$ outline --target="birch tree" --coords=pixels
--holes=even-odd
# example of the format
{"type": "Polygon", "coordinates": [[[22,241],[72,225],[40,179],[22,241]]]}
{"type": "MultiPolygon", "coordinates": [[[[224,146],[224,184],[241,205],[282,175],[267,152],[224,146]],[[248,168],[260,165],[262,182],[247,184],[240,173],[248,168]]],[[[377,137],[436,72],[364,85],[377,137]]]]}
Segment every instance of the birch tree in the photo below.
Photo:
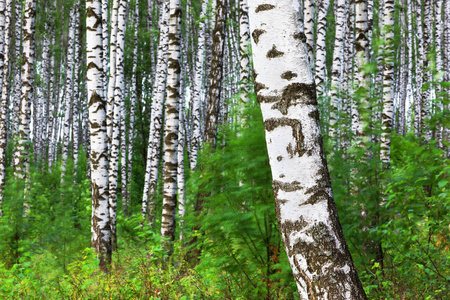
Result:
{"type": "Polygon", "coordinates": [[[89,112],[90,136],[90,162],[92,202],[92,245],[96,250],[100,260],[99,264],[101,269],[106,272],[111,261],[111,234],[110,219],[108,199],[108,151],[106,117],[106,102],[104,94],[103,67],[102,61],[103,57],[102,38],[102,13],[100,0],[86,0],[86,43],[87,81],[89,112]]]}
{"type": "Polygon", "coordinates": [[[205,39],[206,37],[205,26],[208,0],[202,0],[201,12],[200,16],[199,29],[199,34],[197,52],[195,64],[195,78],[193,83],[194,87],[194,90],[192,98],[193,107],[192,112],[192,132],[193,132],[191,144],[190,169],[195,170],[197,165],[197,160],[198,152],[200,147],[201,139],[201,111],[200,113],[201,105],[201,95],[203,74],[205,73],[203,67],[205,56],[205,39]]]}
{"type": "Polygon", "coordinates": [[[169,14],[170,2],[166,0],[163,4],[161,14],[161,27],[160,40],[158,48],[158,56],[155,76],[154,89],[154,96],[152,106],[149,138],[148,143],[147,161],[144,188],[141,213],[144,223],[147,217],[152,227],[154,221],[153,217],[154,209],[154,197],[158,180],[158,171],[160,159],[160,144],[161,131],[163,120],[163,108],[166,85],[167,66],[168,56],[169,20],[169,14]]]}
{"type": "Polygon", "coordinates": [[[111,66],[114,65],[114,74],[110,74],[110,79],[114,77],[113,96],[113,101],[108,101],[108,108],[110,104],[113,106],[112,113],[111,139],[109,145],[109,169],[108,173],[109,177],[109,201],[112,251],[115,251],[117,246],[116,243],[116,221],[117,199],[118,171],[120,136],[121,132],[120,128],[120,111],[123,110],[123,103],[124,99],[123,95],[124,89],[124,52],[125,40],[126,18],[127,1],[119,0],[119,5],[117,15],[117,27],[115,30],[116,38],[114,39],[115,49],[114,62],[111,56],[111,66]]]}
{"type": "Polygon", "coordinates": [[[76,1],[75,4],[71,6],[70,12],[69,31],[67,43],[68,45],[67,49],[65,73],[64,101],[64,121],[62,158],[61,165],[61,182],[63,182],[66,174],[66,170],[67,160],[69,156],[70,128],[71,130],[71,116],[73,101],[73,89],[74,83],[73,79],[74,69],[74,59],[76,20],[77,14],[76,16],[77,7],[78,3],[76,1]]]}
{"type": "MultiPolygon", "coordinates": [[[[175,238],[175,231],[176,225],[175,218],[177,199],[177,170],[179,123],[180,80],[181,66],[181,40],[180,36],[181,30],[181,0],[170,0],[170,7],[169,36],[169,53],[167,77],[167,96],[165,108],[165,132],[163,141],[165,145],[164,156],[164,184],[163,205],[161,227],[161,236],[167,238],[172,242],[175,238]]],[[[172,246],[165,246],[169,249],[169,253],[172,253],[172,246]]]]}
{"type": "Polygon", "coordinates": [[[263,115],[266,138],[273,180],[277,218],[285,249],[296,281],[300,299],[367,299],[363,290],[342,232],[333,198],[333,194],[322,142],[314,81],[308,58],[308,53],[304,41],[304,34],[299,34],[299,16],[300,8],[297,0],[251,0],[249,7],[255,77],[255,87],[263,115]]]}
{"type": "Polygon", "coordinates": [[[3,203],[5,182],[6,168],[6,158],[7,136],[7,122],[8,100],[9,82],[10,48],[10,43],[11,41],[10,36],[11,26],[12,4],[12,0],[2,0],[3,10],[0,9],[0,14],[2,10],[4,14],[4,22],[3,26],[4,32],[4,40],[3,49],[0,55],[0,58],[3,54],[3,66],[1,66],[3,74],[3,83],[1,84],[0,105],[0,217],[4,216],[2,207],[3,203]]]}
{"type": "Polygon", "coordinates": [[[24,4],[23,31],[23,50],[21,76],[21,96],[19,116],[18,130],[17,134],[18,140],[15,150],[14,157],[14,173],[17,178],[25,178],[29,162],[30,125],[31,117],[31,104],[33,103],[34,91],[34,75],[35,69],[34,65],[35,55],[35,26],[36,4],[35,0],[26,0],[24,4]]]}

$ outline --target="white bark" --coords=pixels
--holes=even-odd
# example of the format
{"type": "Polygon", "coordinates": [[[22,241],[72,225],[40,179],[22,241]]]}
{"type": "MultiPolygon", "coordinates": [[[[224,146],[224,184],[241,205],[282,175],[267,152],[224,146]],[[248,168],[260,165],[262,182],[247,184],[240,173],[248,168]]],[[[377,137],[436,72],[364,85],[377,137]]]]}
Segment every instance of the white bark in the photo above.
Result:
{"type": "Polygon", "coordinates": [[[125,37],[127,0],[119,0],[119,5],[117,13],[117,27],[114,31],[116,36],[114,40],[115,54],[111,56],[110,64],[114,67],[114,73],[110,73],[110,79],[114,78],[113,97],[114,97],[113,101],[108,100],[108,108],[110,101],[113,106],[113,109],[110,145],[109,151],[110,155],[109,168],[109,200],[110,220],[112,243],[112,250],[116,251],[116,224],[117,202],[118,167],[119,157],[120,135],[120,111],[123,106],[124,96],[123,97],[124,85],[124,53],[125,37]]]}
{"type": "Polygon", "coordinates": [[[170,1],[163,2],[161,21],[161,27],[160,40],[158,48],[158,56],[154,87],[154,95],[151,114],[150,131],[149,135],[147,160],[144,189],[141,214],[144,222],[148,217],[151,227],[153,224],[154,196],[158,179],[158,169],[160,158],[160,142],[162,122],[162,115],[166,85],[166,80],[168,55],[168,49],[169,27],[168,23],[169,19],[169,7],[170,1]]]}
{"type": "Polygon", "coordinates": [[[381,142],[380,153],[380,158],[386,168],[389,168],[390,162],[390,147],[391,143],[390,138],[393,126],[394,110],[394,94],[393,90],[394,68],[394,26],[395,0],[385,0],[384,13],[384,35],[383,35],[385,43],[384,50],[383,86],[383,96],[382,100],[383,104],[382,117],[382,132],[380,142],[381,142]]]}
{"type": "Polygon", "coordinates": [[[67,42],[67,49],[65,73],[64,102],[64,117],[63,128],[64,126],[63,135],[63,143],[61,167],[61,183],[64,182],[64,177],[65,177],[67,161],[69,156],[70,128],[71,130],[71,113],[73,101],[73,89],[74,81],[73,82],[74,65],[75,34],[76,20],[77,2],[71,8],[69,13],[70,17],[69,26],[69,30],[67,42]]]}
{"type": "Polygon", "coordinates": [[[99,256],[101,268],[106,271],[111,261],[111,233],[108,198],[108,152],[106,120],[106,101],[104,95],[104,90],[102,56],[102,25],[101,4],[101,0],[86,0],[86,7],[87,11],[86,24],[87,86],[88,90],[90,135],[90,143],[91,151],[90,155],[91,175],[92,203],[92,245],[96,250],[99,256]]]}
{"type": "Polygon", "coordinates": [[[185,205],[186,200],[185,193],[185,184],[184,161],[184,156],[185,134],[184,128],[185,118],[185,84],[182,76],[180,80],[180,97],[179,118],[178,141],[177,157],[178,167],[177,171],[178,207],[178,216],[179,220],[178,222],[180,230],[180,240],[183,240],[184,237],[183,232],[184,227],[185,205]]]}
{"type": "Polygon", "coordinates": [[[205,24],[207,9],[207,0],[202,0],[202,8],[200,17],[199,28],[198,45],[195,66],[195,81],[193,82],[194,88],[194,92],[192,96],[193,107],[192,114],[192,132],[193,132],[191,144],[190,167],[191,170],[195,170],[197,165],[197,160],[198,152],[200,147],[201,139],[201,114],[200,110],[201,102],[201,98],[202,82],[204,71],[203,64],[204,66],[205,50],[205,24]]]}
{"type": "Polygon", "coordinates": [[[255,85],[263,116],[270,163],[272,171],[277,217],[284,245],[297,285],[300,299],[367,299],[358,278],[339,223],[324,154],[313,76],[309,64],[306,46],[299,34],[299,14],[300,8],[297,0],[254,0],[249,2],[249,7],[255,75],[255,85]]]}
{"type": "Polygon", "coordinates": [[[4,49],[2,53],[3,57],[3,69],[4,67],[3,76],[4,80],[1,88],[0,101],[0,217],[3,216],[2,204],[3,204],[5,180],[6,168],[6,158],[7,136],[7,124],[6,122],[8,106],[9,77],[10,51],[10,45],[11,41],[10,36],[11,26],[12,4],[12,0],[7,0],[4,8],[5,19],[4,24],[4,49]]]}
{"type": "Polygon", "coordinates": [[[327,75],[326,62],[326,38],[327,14],[330,2],[329,0],[318,0],[318,10],[317,33],[316,45],[315,74],[315,80],[317,91],[317,95],[320,97],[324,97],[326,92],[327,75]]]}
{"type": "Polygon", "coordinates": [[[314,8],[315,4],[315,0],[303,0],[304,2],[304,29],[306,37],[306,42],[308,53],[309,59],[311,66],[314,66],[314,30],[315,10],[314,8]]]}
{"type": "Polygon", "coordinates": [[[338,116],[338,109],[339,95],[342,85],[342,80],[341,73],[343,62],[344,36],[345,20],[345,16],[346,0],[338,0],[335,4],[336,22],[336,33],[334,47],[333,63],[332,68],[331,87],[330,108],[329,125],[329,129],[328,133],[331,138],[336,137],[336,127],[338,116]]]}
{"type": "MultiPolygon", "coordinates": [[[[180,86],[181,58],[181,49],[180,45],[181,41],[181,0],[170,0],[169,42],[169,54],[167,76],[167,98],[165,106],[165,129],[164,142],[165,146],[164,153],[164,180],[163,203],[161,227],[161,236],[167,238],[172,242],[175,238],[175,231],[176,225],[175,218],[177,199],[177,171],[178,159],[177,150],[178,146],[179,116],[180,86]]],[[[172,253],[172,247],[169,247],[169,253],[172,253]]]]}
{"type": "Polygon", "coordinates": [[[35,0],[26,0],[24,8],[23,28],[23,48],[21,76],[21,96],[19,116],[18,133],[17,131],[18,141],[15,149],[14,158],[14,173],[17,178],[25,178],[29,162],[30,127],[31,115],[31,104],[33,103],[34,91],[34,74],[35,70],[34,66],[35,54],[35,24],[36,4],[35,0]]]}

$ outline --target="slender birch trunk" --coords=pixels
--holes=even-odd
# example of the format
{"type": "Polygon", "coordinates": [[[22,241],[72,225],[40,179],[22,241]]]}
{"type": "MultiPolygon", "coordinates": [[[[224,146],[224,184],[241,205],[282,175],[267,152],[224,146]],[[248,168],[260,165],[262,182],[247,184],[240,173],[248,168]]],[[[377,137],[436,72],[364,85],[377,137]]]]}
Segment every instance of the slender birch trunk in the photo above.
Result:
{"type": "Polygon", "coordinates": [[[178,140],[177,159],[178,163],[177,168],[177,172],[178,206],[178,222],[180,230],[180,240],[183,240],[184,237],[183,232],[184,227],[185,205],[186,201],[185,192],[185,184],[184,161],[185,131],[184,129],[185,117],[185,81],[182,73],[181,75],[180,82],[180,96],[179,119],[178,140]]]}
{"type": "Polygon", "coordinates": [[[161,15],[161,27],[160,40],[158,48],[158,57],[155,76],[154,93],[151,115],[150,129],[148,145],[147,161],[143,197],[141,214],[143,218],[143,223],[147,218],[150,226],[153,226],[154,218],[154,197],[156,190],[158,179],[158,170],[160,159],[160,149],[161,145],[160,141],[162,124],[162,116],[164,102],[164,98],[166,86],[166,81],[168,54],[169,24],[169,6],[170,2],[166,0],[163,4],[161,15]]]}
{"type": "MultiPolygon", "coordinates": [[[[72,144],[73,152],[73,158],[74,174],[78,173],[79,150],[80,126],[80,95],[79,91],[80,83],[80,65],[82,60],[81,56],[80,37],[80,16],[79,3],[77,2],[75,14],[76,14],[75,33],[75,47],[74,51],[75,59],[74,69],[73,90],[73,97],[74,101],[73,106],[73,112],[72,116],[73,120],[72,136],[73,146],[72,144]]],[[[74,180],[77,178],[75,176],[74,180]]]]}
{"type": "Polygon", "coordinates": [[[215,147],[217,132],[219,104],[222,80],[223,78],[223,56],[225,40],[226,20],[226,3],[222,0],[215,0],[216,5],[215,10],[216,14],[215,25],[213,33],[212,58],[211,65],[211,71],[209,79],[209,88],[207,110],[205,122],[205,142],[211,143],[215,147]]]}
{"type": "Polygon", "coordinates": [[[383,104],[382,117],[382,132],[380,141],[381,143],[380,156],[385,168],[389,168],[390,162],[390,146],[391,144],[390,137],[392,133],[394,113],[394,95],[393,90],[394,68],[394,26],[395,0],[385,0],[384,13],[384,32],[383,36],[385,41],[384,50],[383,84],[383,96],[382,100],[383,104]]]}
{"type": "Polygon", "coordinates": [[[205,53],[205,37],[206,39],[205,25],[208,0],[203,0],[200,18],[199,27],[198,46],[196,59],[195,66],[195,79],[193,83],[194,86],[194,90],[192,98],[193,107],[192,112],[192,132],[193,132],[191,144],[190,169],[195,171],[197,164],[197,160],[198,152],[200,147],[201,139],[201,114],[200,110],[201,102],[201,95],[203,76],[205,72],[203,67],[204,63],[205,53]]]}
{"type": "MultiPolygon", "coordinates": [[[[415,94],[413,84],[414,84],[413,77],[414,73],[413,72],[413,50],[414,52],[413,43],[413,24],[412,5],[411,0],[406,0],[407,14],[407,21],[408,31],[407,38],[408,60],[408,72],[409,76],[407,76],[408,83],[407,84],[407,97],[412,97],[410,98],[415,99],[415,94]]],[[[408,111],[406,122],[406,132],[411,128],[411,107],[408,111]]]]}
{"type": "Polygon", "coordinates": [[[327,17],[330,1],[328,0],[318,0],[318,10],[317,33],[316,46],[315,73],[315,81],[317,90],[317,94],[320,98],[326,96],[327,73],[326,64],[326,39],[327,17]]]}
{"type": "Polygon", "coordinates": [[[345,20],[345,16],[346,0],[338,0],[335,4],[336,22],[336,33],[334,45],[334,50],[332,70],[330,106],[329,127],[328,135],[332,138],[336,137],[336,126],[338,118],[338,111],[339,95],[342,84],[342,80],[341,73],[343,62],[344,36],[345,20]]]}
{"type": "MultiPolygon", "coordinates": [[[[165,108],[165,131],[164,142],[165,146],[164,155],[164,173],[165,171],[164,182],[163,205],[161,227],[161,236],[166,238],[170,241],[175,240],[175,231],[176,225],[175,218],[177,199],[177,161],[178,155],[177,155],[179,128],[179,112],[180,90],[181,56],[181,21],[182,17],[181,4],[181,0],[170,0],[170,7],[169,36],[169,54],[167,76],[167,98],[165,108]]],[[[171,243],[165,246],[171,255],[173,249],[171,243]]]]}
{"type": "Polygon", "coordinates": [[[7,123],[6,121],[8,109],[9,78],[10,72],[9,73],[10,57],[10,45],[11,41],[10,34],[11,30],[12,4],[12,0],[3,0],[3,11],[5,16],[4,27],[4,49],[2,53],[3,57],[3,84],[1,85],[0,104],[0,217],[4,216],[2,208],[3,204],[5,182],[6,168],[6,159],[7,137],[7,123]]]}
{"type": "Polygon", "coordinates": [[[355,51],[356,49],[355,69],[357,73],[357,78],[360,100],[359,98],[358,121],[358,125],[356,133],[358,137],[362,138],[365,135],[364,130],[368,122],[367,118],[368,102],[366,98],[368,94],[368,82],[366,73],[364,68],[368,62],[369,54],[368,23],[367,0],[360,1],[356,1],[356,5],[355,10],[356,10],[355,31],[355,51]]]}
{"type": "Polygon", "coordinates": [[[423,74],[423,62],[424,52],[422,14],[422,0],[415,0],[416,16],[415,15],[416,23],[416,30],[417,32],[415,41],[416,49],[416,56],[415,54],[416,61],[415,68],[416,72],[415,76],[416,82],[417,97],[414,98],[414,111],[415,115],[414,124],[415,133],[420,136],[422,132],[421,124],[422,124],[421,118],[422,100],[423,74]]]}
{"type": "Polygon", "coordinates": [[[115,94],[115,90],[117,75],[116,69],[117,59],[117,39],[118,29],[119,15],[119,11],[121,0],[114,0],[112,13],[111,20],[111,34],[109,54],[109,74],[108,69],[104,66],[108,77],[107,94],[107,131],[109,147],[111,147],[113,129],[114,107],[115,94]]]}
{"type": "MultiPolygon", "coordinates": [[[[445,82],[450,82],[450,73],[448,70],[450,70],[450,1],[444,1],[444,48],[443,46],[444,54],[443,52],[444,60],[444,67],[446,71],[443,79],[445,82]]],[[[450,135],[449,129],[445,126],[443,130],[443,140],[447,142],[449,141],[450,135]]],[[[449,99],[450,91],[450,87],[445,89],[447,96],[447,100],[449,99]]],[[[444,110],[448,111],[449,105],[448,104],[444,105],[444,110]]],[[[446,146],[446,157],[450,156],[449,155],[449,150],[446,146]]]]}
{"type": "Polygon", "coordinates": [[[303,0],[304,4],[304,30],[306,37],[306,42],[308,53],[309,59],[311,66],[314,66],[314,24],[315,16],[314,12],[315,0],[303,0]]]}
{"type": "Polygon", "coordinates": [[[139,14],[139,0],[137,0],[135,10],[134,37],[133,67],[133,70],[131,84],[131,92],[129,121],[128,134],[128,146],[127,161],[122,161],[123,165],[127,164],[127,170],[126,181],[122,185],[122,193],[124,210],[124,214],[127,215],[128,213],[129,201],[129,194],[128,189],[131,183],[133,160],[133,154],[134,150],[133,146],[135,135],[134,127],[135,119],[135,107],[137,100],[137,78],[136,74],[137,70],[138,42],[139,14]]]}
{"type": "Polygon", "coordinates": [[[117,27],[115,31],[116,37],[114,41],[115,51],[114,62],[112,56],[110,63],[112,67],[114,64],[114,74],[110,74],[110,79],[114,77],[113,95],[114,99],[111,104],[113,105],[112,115],[111,140],[110,138],[109,151],[110,155],[109,159],[109,205],[110,215],[111,237],[112,251],[117,250],[116,233],[117,194],[118,174],[119,150],[120,138],[120,112],[124,99],[123,95],[124,87],[124,66],[123,62],[124,58],[125,33],[126,27],[126,17],[127,1],[123,0],[119,0],[119,5],[117,15],[117,27]]]}
{"type": "Polygon", "coordinates": [[[102,62],[103,57],[102,38],[102,13],[100,0],[86,0],[86,42],[87,82],[89,107],[90,141],[91,149],[90,158],[91,172],[92,208],[92,245],[96,250],[100,260],[99,266],[104,272],[108,272],[108,268],[111,262],[111,232],[108,197],[109,199],[108,186],[108,151],[106,117],[106,103],[104,95],[103,67],[102,62]]]}
{"type": "Polygon", "coordinates": [[[240,98],[243,104],[248,102],[248,94],[250,93],[249,80],[249,57],[250,35],[249,28],[248,11],[248,7],[247,0],[240,0],[240,19],[239,34],[240,38],[239,42],[240,66],[239,70],[240,72],[240,87],[241,89],[240,94],[240,98]]]}
{"type": "Polygon", "coordinates": [[[249,9],[255,74],[255,85],[263,116],[267,144],[273,179],[277,218],[284,245],[297,285],[299,295],[301,299],[367,299],[358,277],[338,219],[320,131],[319,117],[313,76],[309,65],[306,46],[302,40],[304,36],[298,34],[300,26],[298,17],[300,8],[297,0],[280,0],[272,3],[265,0],[251,0],[249,9]]]}
{"type": "Polygon", "coordinates": [[[74,61],[75,37],[76,17],[77,6],[77,2],[71,7],[70,12],[69,31],[67,41],[67,49],[65,73],[64,102],[63,143],[61,165],[61,183],[64,183],[64,178],[66,174],[66,167],[69,154],[70,131],[71,127],[71,113],[73,102],[73,87],[74,83],[73,79],[74,61]]]}
{"type": "Polygon", "coordinates": [[[431,49],[433,37],[433,26],[431,18],[432,14],[431,1],[425,1],[424,4],[423,31],[423,39],[424,55],[421,57],[423,62],[423,84],[431,83],[424,91],[422,87],[421,109],[420,124],[420,128],[423,130],[422,133],[424,136],[426,142],[430,141],[431,137],[431,131],[430,127],[426,122],[430,114],[431,101],[431,90],[432,76],[430,68],[430,62],[429,55],[432,51],[431,49]]]}
{"type": "Polygon", "coordinates": [[[19,116],[18,133],[17,131],[18,141],[15,149],[14,158],[14,173],[16,177],[24,179],[28,170],[29,158],[30,131],[31,111],[31,104],[33,103],[34,91],[34,76],[35,70],[34,66],[35,54],[35,24],[36,4],[35,0],[26,0],[24,8],[23,29],[23,48],[21,76],[21,96],[19,116]]]}
{"type": "Polygon", "coordinates": [[[15,39],[14,50],[14,55],[15,59],[14,64],[14,78],[13,97],[14,101],[13,108],[14,115],[13,115],[11,127],[13,136],[17,135],[18,127],[21,102],[21,77],[22,79],[21,72],[23,62],[21,61],[22,53],[22,1],[15,0],[15,26],[14,35],[15,39]]]}

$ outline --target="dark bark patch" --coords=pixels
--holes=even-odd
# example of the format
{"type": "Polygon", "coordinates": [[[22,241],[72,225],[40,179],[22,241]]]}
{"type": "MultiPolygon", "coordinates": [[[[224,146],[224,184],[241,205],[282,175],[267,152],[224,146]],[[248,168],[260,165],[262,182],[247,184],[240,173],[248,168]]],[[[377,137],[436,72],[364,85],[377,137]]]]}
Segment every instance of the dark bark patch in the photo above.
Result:
{"type": "Polygon", "coordinates": [[[302,126],[299,120],[284,118],[280,118],[278,119],[269,119],[264,122],[264,126],[266,131],[272,131],[276,128],[283,126],[287,126],[291,127],[293,131],[292,133],[294,138],[296,142],[294,148],[292,144],[289,144],[287,148],[287,152],[292,156],[297,155],[300,157],[304,155],[308,150],[305,148],[304,137],[302,130],[302,126]]]}
{"type": "Polygon", "coordinates": [[[282,156],[278,156],[277,159],[279,162],[282,161],[283,157],[282,156]]]}
{"type": "Polygon", "coordinates": [[[278,50],[277,50],[275,45],[273,45],[272,49],[268,51],[266,55],[268,59],[269,58],[273,58],[280,57],[284,55],[284,52],[282,52],[278,50]]]}
{"type": "Polygon", "coordinates": [[[259,5],[255,10],[255,13],[260,13],[258,12],[270,10],[276,7],[274,6],[276,5],[268,4],[261,4],[263,5],[259,5]]]}
{"type": "Polygon", "coordinates": [[[266,32],[265,30],[259,29],[255,29],[252,33],[253,41],[254,39],[255,44],[258,44],[259,43],[259,39],[260,35],[266,32]]]}
{"type": "Polygon", "coordinates": [[[258,93],[260,90],[268,88],[265,85],[259,82],[255,81],[254,83],[255,93],[258,93]]]}
{"type": "Polygon", "coordinates": [[[304,32],[298,32],[293,35],[294,39],[297,39],[303,41],[301,42],[306,42],[307,38],[304,32]]]}
{"type": "Polygon", "coordinates": [[[298,76],[297,73],[293,73],[292,71],[286,71],[288,72],[284,72],[281,76],[282,79],[291,80],[293,78],[298,76]]]}

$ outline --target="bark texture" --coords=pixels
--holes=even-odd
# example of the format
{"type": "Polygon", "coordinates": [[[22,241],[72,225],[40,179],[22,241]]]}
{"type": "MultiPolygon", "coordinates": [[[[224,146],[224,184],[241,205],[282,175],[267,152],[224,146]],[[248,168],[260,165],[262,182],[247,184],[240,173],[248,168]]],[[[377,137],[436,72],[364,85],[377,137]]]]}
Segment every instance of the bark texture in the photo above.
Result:
{"type": "Polygon", "coordinates": [[[330,179],[324,154],[313,75],[309,66],[307,49],[304,40],[304,35],[299,34],[299,16],[300,8],[297,0],[254,0],[249,2],[249,7],[253,54],[255,70],[255,86],[263,114],[267,145],[272,173],[277,217],[284,245],[297,285],[300,299],[366,299],[342,232],[334,202],[330,179]]]}
{"type": "Polygon", "coordinates": [[[86,0],[86,31],[87,81],[89,112],[90,142],[91,189],[92,195],[92,245],[97,251],[100,261],[100,268],[107,273],[111,259],[111,232],[108,197],[109,199],[108,184],[108,152],[106,118],[106,102],[104,94],[103,67],[102,62],[103,58],[102,37],[102,13],[100,0],[86,0]]]}

